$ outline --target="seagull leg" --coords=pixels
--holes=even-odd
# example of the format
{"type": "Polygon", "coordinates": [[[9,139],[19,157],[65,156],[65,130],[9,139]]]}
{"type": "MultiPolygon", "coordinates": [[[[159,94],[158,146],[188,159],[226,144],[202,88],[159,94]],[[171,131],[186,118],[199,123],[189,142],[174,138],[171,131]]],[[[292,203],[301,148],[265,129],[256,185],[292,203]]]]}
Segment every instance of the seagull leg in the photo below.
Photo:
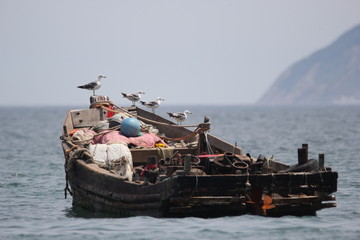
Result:
{"type": "Polygon", "coordinates": [[[93,90],[93,96],[95,96],[95,90],[93,90]]]}

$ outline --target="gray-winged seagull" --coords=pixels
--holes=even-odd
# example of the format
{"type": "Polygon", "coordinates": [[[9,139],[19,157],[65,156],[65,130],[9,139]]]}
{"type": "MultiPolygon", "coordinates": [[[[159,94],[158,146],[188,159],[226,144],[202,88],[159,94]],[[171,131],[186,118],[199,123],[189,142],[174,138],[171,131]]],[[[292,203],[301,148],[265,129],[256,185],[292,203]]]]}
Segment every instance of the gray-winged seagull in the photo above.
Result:
{"type": "Polygon", "coordinates": [[[93,92],[93,96],[95,96],[95,90],[98,90],[101,86],[102,82],[101,81],[102,78],[106,78],[106,76],[101,74],[99,75],[98,76],[98,80],[96,81],[91,82],[84,85],[79,86],[77,87],[83,89],[92,90],[93,92]]]}
{"type": "Polygon", "coordinates": [[[128,100],[132,101],[133,105],[134,106],[135,106],[135,102],[139,101],[141,97],[142,94],[145,94],[145,92],[141,91],[136,92],[138,93],[130,94],[126,93],[122,93],[123,97],[128,99],[128,100]]]}
{"type": "Polygon", "coordinates": [[[185,110],[182,114],[182,112],[176,113],[169,113],[168,111],[168,114],[169,116],[177,121],[178,125],[181,125],[181,122],[185,121],[187,118],[187,114],[192,114],[189,110],[185,110]]]}
{"type": "Polygon", "coordinates": [[[158,97],[155,101],[143,102],[145,101],[140,101],[141,104],[149,108],[151,108],[153,113],[155,113],[155,109],[158,108],[162,100],[163,102],[164,100],[164,99],[160,97],[158,97]]]}

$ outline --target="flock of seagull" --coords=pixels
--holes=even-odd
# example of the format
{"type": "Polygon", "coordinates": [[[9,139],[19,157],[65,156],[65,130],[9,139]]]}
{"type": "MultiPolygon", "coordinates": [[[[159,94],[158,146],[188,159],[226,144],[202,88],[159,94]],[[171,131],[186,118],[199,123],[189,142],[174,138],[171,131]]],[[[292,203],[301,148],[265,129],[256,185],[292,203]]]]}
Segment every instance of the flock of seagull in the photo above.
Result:
{"type": "MultiPolygon", "coordinates": [[[[155,114],[155,109],[159,107],[161,103],[164,99],[160,97],[157,98],[153,101],[143,102],[145,101],[140,101],[141,97],[141,96],[146,93],[142,91],[139,91],[135,93],[122,93],[123,97],[131,101],[133,106],[135,106],[135,103],[139,101],[141,104],[149,108],[151,108],[153,113],[155,114]]],[[[95,96],[95,91],[99,89],[101,87],[102,83],[102,79],[107,77],[105,75],[99,74],[98,77],[97,81],[95,81],[82,85],[78,86],[78,88],[85,89],[93,91],[93,96],[95,96]]],[[[177,121],[177,124],[181,125],[181,123],[187,119],[187,114],[191,114],[192,113],[188,110],[183,111],[185,112],[172,113],[168,112],[167,114],[172,118],[177,121]]]]}

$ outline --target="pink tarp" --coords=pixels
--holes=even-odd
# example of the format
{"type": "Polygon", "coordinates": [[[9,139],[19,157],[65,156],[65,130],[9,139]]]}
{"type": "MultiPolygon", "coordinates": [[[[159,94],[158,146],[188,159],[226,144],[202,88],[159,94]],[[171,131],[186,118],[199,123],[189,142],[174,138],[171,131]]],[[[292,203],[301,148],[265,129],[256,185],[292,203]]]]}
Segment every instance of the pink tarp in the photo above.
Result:
{"type": "Polygon", "coordinates": [[[156,143],[161,143],[167,146],[165,142],[162,139],[155,135],[150,133],[143,133],[142,136],[136,137],[129,137],[129,138],[123,135],[122,136],[120,131],[112,131],[107,133],[98,135],[99,136],[94,137],[93,142],[93,144],[99,144],[116,143],[123,142],[127,144],[132,144],[139,147],[146,147],[150,148],[154,147],[156,143]]]}

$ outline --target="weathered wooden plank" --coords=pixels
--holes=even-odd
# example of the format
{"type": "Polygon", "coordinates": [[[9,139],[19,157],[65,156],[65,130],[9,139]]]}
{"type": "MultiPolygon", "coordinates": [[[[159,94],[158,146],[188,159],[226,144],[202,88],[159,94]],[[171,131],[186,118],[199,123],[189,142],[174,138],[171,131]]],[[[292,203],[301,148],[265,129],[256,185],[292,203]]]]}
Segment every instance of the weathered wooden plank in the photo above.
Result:
{"type": "Polygon", "coordinates": [[[96,123],[102,120],[104,120],[104,115],[102,110],[100,109],[84,109],[80,110],[73,110],[70,112],[71,114],[72,119],[74,128],[90,127],[94,125],[96,123]]]}
{"type": "Polygon", "coordinates": [[[179,176],[178,184],[182,188],[192,188],[199,187],[197,188],[207,187],[228,189],[229,188],[241,187],[245,185],[245,182],[249,180],[252,187],[258,186],[263,187],[271,187],[273,184],[273,188],[284,187],[295,187],[303,185],[306,186],[314,185],[319,185],[319,187],[332,186],[334,191],[336,191],[337,181],[338,176],[336,172],[323,172],[321,173],[291,173],[265,174],[249,175],[249,176],[245,174],[241,175],[230,175],[192,176],[179,176]]]}
{"type": "Polygon", "coordinates": [[[160,193],[136,194],[131,194],[124,192],[118,192],[105,190],[78,179],[76,182],[77,187],[87,191],[89,191],[104,198],[109,198],[113,200],[114,201],[119,201],[125,203],[146,203],[160,201],[161,199],[161,195],[160,193]]]}
{"type": "Polygon", "coordinates": [[[137,210],[160,209],[161,205],[161,201],[147,202],[132,202],[134,203],[128,202],[118,201],[112,198],[105,197],[97,194],[94,192],[83,189],[78,186],[72,186],[74,189],[77,195],[74,195],[75,199],[76,200],[85,204],[89,204],[95,208],[98,208],[97,210],[103,210],[99,208],[112,208],[114,212],[115,211],[120,209],[125,210],[137,210]]]}
{"type": "Polygon", "coordinates": [[[234,145],[224,141],[210,134],[208,134],[208,138],[210,145],[214,148],[216,148],[214,147],[215,145],[218,150],[219,149],[224,152],[230,152],[235,154],[242,155],[244,154],[242,149],[236,146],[236,148],[234,145]]]}
{"type": "Polygon", "coordinates": [[[70,112],[72,111],[68,111],[65,119],[64,122],[62,134],[64,135],[70,133],[73,129],[73,125],[71,117],[71,113],[70,112]]]}

